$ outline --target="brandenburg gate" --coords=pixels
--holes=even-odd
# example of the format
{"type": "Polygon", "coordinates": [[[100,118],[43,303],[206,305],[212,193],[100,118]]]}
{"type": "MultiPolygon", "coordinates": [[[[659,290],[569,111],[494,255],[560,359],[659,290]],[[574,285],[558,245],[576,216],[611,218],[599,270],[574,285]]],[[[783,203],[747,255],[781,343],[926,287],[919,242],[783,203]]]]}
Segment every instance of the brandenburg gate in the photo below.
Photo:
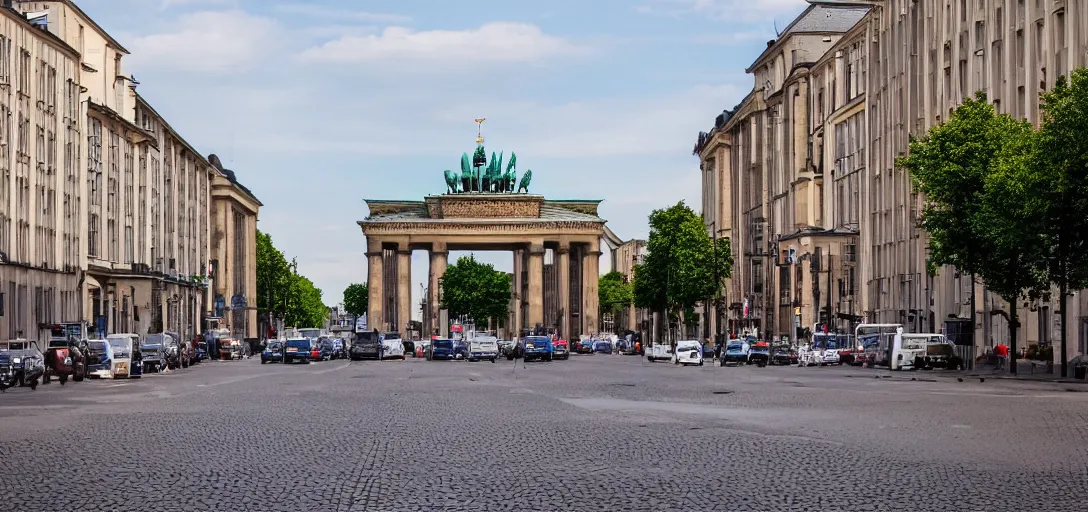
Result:
{"type": "Polygon", "coordinates": [[[599,249],[606,221],[598,216],[599,200],[551,200],[527,192],[533,172],[527,169],[518,184],[515,155],[511,154],[504,172],[502,156],[487,156],[480,136],[473,156],[462,154],[460,173],[445,171],[446,193],[424,197],[422,201],[366,200],[370,215],[359,223],[367,241],[369,301],[368,325],[382,330],[404,331],[411,317],[411,252],[424,249],[429,255],[429,276],[426,303],[430,305],[424,319],[424,337],[436,330],[448,336],[446,323],[439,320],[440,280],[447,267],[449,251],[511,251],[513,255],[513,285],[509,326],[518,334],[524,328],[552,328],[564,339],[597,332],[599,249]]]}

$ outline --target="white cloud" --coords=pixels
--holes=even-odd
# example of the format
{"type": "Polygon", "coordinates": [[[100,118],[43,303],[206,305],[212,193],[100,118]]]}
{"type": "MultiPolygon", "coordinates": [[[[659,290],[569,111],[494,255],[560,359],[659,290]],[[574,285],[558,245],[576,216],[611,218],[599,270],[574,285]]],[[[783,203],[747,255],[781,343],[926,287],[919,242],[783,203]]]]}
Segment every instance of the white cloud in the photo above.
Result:
{"type": "Polygon", "coordinates": [[[304,61],[356,63],[379,61],[438,64],[467,65],[495,62],[527,62],[557,55],[582,53],[584,49],[562,38],[546,34],[536,25],[512,22],[492,22],[475,29],[415,31],[404,27],[388,27],[379,34],[364,36],[346,36],[306,50],[299,55],[304,61]]]}
{"type": "Polygon", "coordinates": [[[701,15],[725,21],[742,22],[766,22],[788,15],[792,16],[800,13],[808,4],[808,0],[651,0],[644,4],[637,6],[637,10],[642,13],[675,16],[686,14],[692,14],[701,15]]]}
{"type": "Polygon", "coordinates": [[[413,19],[409,16],[397,14],[325,8],[319,6],[309,5],[301,4],[280,4],[273,7],[273,11],[279,14],[317,18],[323,21],[335,21],[341,23],[353,21],[358,22],[381,24],[407,23],[413,19]]]}
{"type": "Polygon", "coordinates": [[[245,70],[260,64],[258,60],[262,53],[270,51],[275,42],[276,24],[272,20],[236,10],[222,11],[202,11],[179,16],[171,31],[132,38],[130,46],[132,50],[131,60],[138,67],[167,67],[187,71],[214,72],[236,72],[245,70]]]}

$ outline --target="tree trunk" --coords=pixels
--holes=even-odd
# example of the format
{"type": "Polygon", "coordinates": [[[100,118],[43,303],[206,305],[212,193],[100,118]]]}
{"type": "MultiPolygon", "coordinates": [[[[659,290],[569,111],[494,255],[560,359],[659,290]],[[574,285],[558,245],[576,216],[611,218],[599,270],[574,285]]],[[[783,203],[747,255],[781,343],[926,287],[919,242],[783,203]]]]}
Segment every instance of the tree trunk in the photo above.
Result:
{"type": "Polygon", "coordinates": [[[1061,328],[1060,337],[1061,376],[1065,379],[1068,375],[1067,340],[1066,317],[1066,312],[1068,285],[1063,275],[1062,281],[1059,286],[1060,293],[1059,306],[1059,315],[1061,328]]]}
{"type": "Polygon", "coordinates": [[[1017,359],[1017,334],[1019,326],[1018,314],[1018,310],[1015,297],[1010,303],[1010,316],[1009,329],[1010,333],[1009,364],[1008,370],[1010,374],[1016,375],[1017,371],[1016,363],[1017,359]]]}

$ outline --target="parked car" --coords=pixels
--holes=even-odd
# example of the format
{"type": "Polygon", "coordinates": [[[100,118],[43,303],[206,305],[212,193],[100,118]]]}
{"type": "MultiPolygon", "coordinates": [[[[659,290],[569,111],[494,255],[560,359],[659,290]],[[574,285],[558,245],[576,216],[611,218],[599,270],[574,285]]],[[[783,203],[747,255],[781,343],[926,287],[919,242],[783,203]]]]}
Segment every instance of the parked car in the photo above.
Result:
{"type": "Polygon", "coordinates": [[[593,346],[594,348],[594,352],[598,353],[611,354],[613,350],[613,347],[611,342],[607,340],[599,340],[594,342],[593,346]]]}
{"type": "Polygon", "coordinates": [[[245,353],[242,341],[236,338],[226,338],[218,340],[219,348],[219,359],[224,360],[239,360],[243,359],[245,353]]]}
{"type": "Polygon", "coordinates": [[[594,352],[593,346],[594,340],[582,340],[580,339],[575,341],[574,351],[579,354],[593,354],[594,352]]]}
{"type": "Polygon", "coordinates": [[[147,373],[156,373],[165,368],[167,359],[165,347],[161,343],[161,338],[155,338],[156,335],[149,335],[141,345],[141,350],[143,357],[143,370],[147,373]]]}
{"type": "Polygon", "coordinates": [[[107,336],[106,340],[112,348],[113,359],[112,378],[140,378],[143,374],[142,353],[138,334],[126,333],[124,334],[112,334],[107,336]]]}
{"type": "Polygon", "coordinates": [[[452,360],[456,358],[455,345],[454,340],[448,339],[437,339],[432,341],[429,360],[452,360]]]}
{"type": "Polygon", "coordinates": [[[208,347],[206,341],[197,341],[194,346],[194,350],[195,356],[197,361],[202,361],[208,358],[208,347]]]}
{"type": "Polygon", "coordinates": [[[404,344],[399,333],[392,332],[390,333],[386,333],[381,336],[382,352],[382,359],[388,358],[391,359],[399,359],[404,360],[406,356],[404,344]]]}
{"type": "Polygon", "coordinates": [[[82,381],[86,371],[85,365],[86,349],[86,342],[76,337],[62,334],[63,335],[51,337],[44,357],[45,371],[42,378],[42,384],[48,384],[55,375],[63,386],[70,377],[76,381],[82,381]]]}
{"type": "Polygon", "coordinates": [[[112,347],[105,339],[93,339],[87,341],[88,353],[86,367],[86,376],[100,378],[112,378],[113,364],[113,354],[112,347]]]}
{"type": "Polygon", "coordinates": [[[171,331],[165,331],[164,334],[171,338],[170,347],[177,346],[176,350],[172,349],[168,349],[168,355],[171,350],[177,355],[172,356],[174,360],[173,369],[182,368],[186,368],[190,365],[194,350],[192,350],[190,343],[183,339],[179,333],[171,331]]]}
{"type": "Polygon", "coordinates": [[[750,344],[746,341],[738,339],[734,339],[729,341],[726,346],[725,351],[721,359],[721,365],[726,366],[730,364],[747,364],[750,351],[750,344]]]}
{"type": "Polygon", "coordinates": [[[554,341],[553,346],[553,358],[558,359],[567,360],[570,356],[570,349],[568,341],[563,339],[559,339],[554,341]]]}
{"type": "Polygon", "coordinates": [[[674,351],[672,346],[670,344],[662,343],[657,343],[651,347],[647,355],[648,362],[652,362],[662,360],[672,360],[674,351]]]}
{"type": "Polygon", "coordinates": [[[372,359],[381,360],[384,354],[383,346],[380,335],[375,331],[364,331],[356,334],[349,351],[350,359],[354,361],[365,359],[372,359]]]}
{"type": "Polygon", "coordinates": [[[332,343],[334,354],[332,359],[345,359],[347,356],[344,339],[339,338],[330,338],[330,342],[332,343]]]}
{"type": "Polygon", "coordinates": [[[45,372],[44,354],[40,351],[36,342],[28,340],[14,340],[8,342],[0,343],[0,391],[5,391],[9,388],[17,386],[28,386],[34,391],[45,372]]]}
{"type": "Polygon", "coordinates": [[[469,360],[474,362],[483,359],[490,360],[493,364],[496,360],[499,352],[498,342],[495,337],[481,336],[477,336],[470,342],[469,353],[469,360]]]}
{"type": "Polygon", "coordinates": [[[525,361],[536,360],[552,361],[554,356],[553,345],[550,338],[546,336],[528,336],[525,340],[525,361]]]}
{"type": "Polygon", "coordinates": [[[310,354],[312,347],[312,343],[310,339],[306,338],[291,338],[286,340],[283,358],[284,363],[300,362],[306,364],[310,364],[310,354]]]}
{"type": "Polygon", "coordinates": [[[758,342],[751,346],[749,354],[748,363],[757,365],[759,367],[764,367],[769,363],[770,357],[770,345],[766,342],[758,342]]]}
{"type": "Polygon", "coordinates": [[[703,366],[703,354],[702,347],[699,341],[695,340],[682,340],[677,342],[673,362],[678,365],[694,365],[703,366]]]}
{"type": "Polygon", "coordinates": [[[272,362],[284,362],[284,343],[277,341],[272,341],[267,344],[261,355],[261,363],[266,364],[272,362]]]}
{"type": "Polygon", "coordinates": [[[773,346],[773,352],[769,362],[773,365],[793,365],[798,363],[798,355],[797,351],[788,345],[781,344],[773,346]]]}
{"type": "Polygon", "coordinates": [[[164,356],[163,364],[166,368],[173,369],[179,369],[182,365],[182,350],[177,338],[171,333],[158,333],[154,334],[148,334],[144,343],[150,345],[162,345],[164,356]]]}
{"type": "Polygon", "coordinates": [[[315,344],[311,355],[313,360],[318,361],[328,361],[335,358],[336,350],[332,339],[326,337],[318,340],[315,344]]]}

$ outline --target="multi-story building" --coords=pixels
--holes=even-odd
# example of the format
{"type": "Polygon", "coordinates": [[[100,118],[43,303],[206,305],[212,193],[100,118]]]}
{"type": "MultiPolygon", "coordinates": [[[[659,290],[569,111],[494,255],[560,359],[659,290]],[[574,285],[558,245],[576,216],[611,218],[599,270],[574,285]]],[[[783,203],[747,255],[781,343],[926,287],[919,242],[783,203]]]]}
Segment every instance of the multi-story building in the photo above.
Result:
{"type": "Polygon", "coordinates": [[[703,217],[712,238],[730,238],[734,256],[734,274],[726,283],[725,301],[709,309],[711,330],[717,334],[718,318],[723,318],[722,332],[738,333],[747,328],[777,336],[795,336],[798,328],[829,318],[829,282],[836,283],[838,274],[829,271],[844,239],[857,235],[856,229],[837,229],[828,222],[829,216],[825,202],[825,164],[822,153],[813,153],[814,141],[822,137],[823,115],[838,106],[831,97],[835,87],[819,83],[825,75],[813,76],[813,67],[868,12],[868,7],[838,3],[812,4],[772,41],[747,70],[756,79],[752,92],[737,106],[720,114],[712,131],[701,133],[695,149],[703,169],[703,217]]]}
{"type": "MultiPolygon", "coordinates": [[[[831,319],[830,328],[845,330],[858,321],[900,323],[911,331],[939,331],[949,322],[973,324],[976,349],[1006,340],[1008,323],[1000,313],[1010,306],[949,267],[930,277],[926,271],[927,235],[917,226],[923,199],[913,191],[908,172],[894,165],[895,157],[907,152],[910,136],[920,136],[943,120],[965,99],[981,89],[1001,112],[1040,122],[1038,95],[1075,67],[1088,65],[1088,3],[1083,0],[890,0],[852,3],[813,3],[768,49],[788,45],[793,31],[821,10],[850,11],[855,21],[848,26],[836,23],[834,33],[793,43],[812,64],[794,65],[784,86],[794,101],[807,98],[807,113],[793,105],[779,106],[765,92],[778,79],[763,54],[749,71],[755,75],[754,91],[735,109],[720,115],[713,131],[701,134],[696,148],[704,173],[704,217],[733,242],[739,264],[727,291],[730,297],[752,298],[765,280],[774,283],[777,301],[756,300],[757,308],[773,302],[783,313],[788,306],[802,327],[831,319]],[[798,170],[784,189],[775,154],[798,170]],[[778,119],[794,128],[792,146],[779,130],[758,124],[778,119]],[[752,267],[774,258],[778,272],[752,267]],[[807,116],[800,134],[795,130],[802,115],[807,116]],[[805,194],[807,187],[816,187],[814,196],[805,194]],[[767,242],[766,255],[757,249],[767,242]],[[754,136],[743,130],[754,125],[754,136]]],[[[1052,301],[1043,301],[1017,303],[1023,324],[1022,339],[1029,343],[1052,343],[1060,334],[1052,301]]],[[[1068,335],[1075,343],[1069,355],[1088,352],[1088,295],[1078,291],[1070,301],[1068,335]]],[[[795,332],[781,320],[762,323],[766,334],[779,335],[795,332]]],[[[757,318],[764,320],[771,315],[757,309],[757,318]]]]}
{"type": "Polygon", "coordinates": [[[80,247],[85,239],[80,221],[82,191],[81,144],[84,121],[80,99],[80,52],[45,29],[45,20],[38,16],[31,20],[7,5],[0,8],[0,297],[0,339],[39,337],[40,324],[78,320],[81,314],[79,290],[83,279],[80,247]]]}
{"type": "MultiPolygon", "coordinates": [[[[626,282],[633,283],[635,266],[642,263],[647,253],[646,240],[633,239],[622,243],[612,250],[612,264],[614,271],[619,272],[624,276],[626,282]]],[[[618,331],[624,329],[643,333],[643,339],[646,339],[652,328],[652,316],[649,310],[642,308],[637,308],[632,304],[625,308],[618,316],[616,323],[618,331]]]]}
{"type": "Polygon", "coordinates": [[[224,327],[240,338],[259,338],[256,293],[256,227],[259,207],[263,205],[250,190],[239,182],[234,171],[224,168],[218,157],[213,154],[208,157],[215,171],[211,187],[211,214],[210,263],[213,285],[213,316],[224,319],[224,327]]]}
{"type": "MultiPolygon", "coordinates": [[[[0,7],[4,20],[0,36],[0,106],[7,112],[8,123],[0,122],[0,259],[0,293],[4,293],[0,337],[40,337],[41,323],[90,320],[99,333],[175,331],[188,339],[201,330],[201,317],[214,311],[207,284],[212,256],[211,217],[213,183],[220,177],[228,182],[220,188],[243,191],[249,210],[238,236],[244,247],[254,247],[257,201],[246,189],[202,157],[136,92],[137,81],[124,75],[123,58],[129,52],[70,0],[33,1],[17,0],[0,7]]],[[[255,260],[251,252],[239,259],[245,267],[235,272],[255,287],[255,260]]]]}

